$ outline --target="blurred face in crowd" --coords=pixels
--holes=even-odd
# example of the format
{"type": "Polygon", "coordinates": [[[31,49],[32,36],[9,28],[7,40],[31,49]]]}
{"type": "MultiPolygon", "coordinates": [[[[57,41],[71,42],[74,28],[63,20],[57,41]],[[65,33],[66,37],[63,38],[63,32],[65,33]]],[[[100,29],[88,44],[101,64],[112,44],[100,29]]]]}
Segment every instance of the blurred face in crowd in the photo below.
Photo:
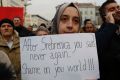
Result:
{"type": "Polygon", "coordinates": [[[1,35],[4,37],[8,36],[12,36],[13,32],[13,26],[12,28],[11,24],[7,23],[3,23],[0,28],[1,35]]]}
{"type": "Polygon", "coordinates": [[[80,23],[78,22],[80,22],[79,18],[79,14],[76,8],[74,7],[67,7],[64,11],[60,18],[60,22],[59,26],[58,31],[59,34],[68,33],[77,33],[79,29],[80,23]]]}
{"type": "Polygon", "coordinates": [[[38,31],[36,34],[37,36],[48,35],[48,32],[44,31],[38,31]]]}
{"type": "Polygon", "coordinates": [[[87,24],[86,24],[85,28],[85,32],[89,32],[89,33],[94,31],[94,27],[93,24],[89,23],[87,24]]]}
{"type": "Polygon", "coordinates": [[[21,21],[19,17],[18,19],[17,17],[13,19],[14,26],[16,26],[16,27],[21,25],[21,21]]]}
{"type": "Polygon", "coordinates": [[[91,33],[89,32],[94,32],[94,27],[92,21],[87,21],[85,25],[85,32],[91,33]]]}

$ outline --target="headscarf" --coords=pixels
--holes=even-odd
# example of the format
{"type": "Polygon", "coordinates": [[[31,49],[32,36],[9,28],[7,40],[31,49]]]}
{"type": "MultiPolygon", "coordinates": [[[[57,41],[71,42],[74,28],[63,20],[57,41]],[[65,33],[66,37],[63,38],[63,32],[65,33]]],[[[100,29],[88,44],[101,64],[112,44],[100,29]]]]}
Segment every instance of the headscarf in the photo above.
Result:
{"type": "Polygon", "coordinates": [[[52,29],[51,33],[54,34],[58,34],[58,29],[60,21],[60,18],[66,8],[71,6],[76,8],[79,14],[79,19],[80,17],[79,21],[80,19],[79,25],[79,29],[80,31],[81,21],[82,23],[82,18],[80,14],[80,12],[77,6],[73,3],[65,3],[61,5],[60,6],[57,11],[52,21],[52,29]]]}

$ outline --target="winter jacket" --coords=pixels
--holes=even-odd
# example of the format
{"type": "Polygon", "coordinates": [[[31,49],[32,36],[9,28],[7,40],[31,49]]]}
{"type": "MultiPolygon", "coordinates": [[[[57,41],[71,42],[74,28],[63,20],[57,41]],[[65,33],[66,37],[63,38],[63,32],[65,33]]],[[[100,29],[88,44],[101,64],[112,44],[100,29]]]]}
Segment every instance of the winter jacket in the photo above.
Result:
{"type": "Polygon", "coordinates": [[[20,49],[19,36],[17,36],[14,32],[13,37],[13,44],[11,49],[10,49],[5,41],[0,34],[0,50],[4,51],[8,56],[15,69],[16,75],[17,73],[17,78],[19,78],[19,80],[20,80],[20,72],[21,68],[20,63],[20,49]]]}
{"type": "Polygon", "coordinates": [[[97,51],[98,50],[99,65],[100,71],[100,80],[120,80],[120,78],[118,74],[119,71],[120,73],[120,53],[119,55],[120,51],[120,38],[117,34],[116,36],[116,30],[118,29],[118,25],[117,25],[110,23],[103,23],[101,27],[96,33],[97,51]]]}

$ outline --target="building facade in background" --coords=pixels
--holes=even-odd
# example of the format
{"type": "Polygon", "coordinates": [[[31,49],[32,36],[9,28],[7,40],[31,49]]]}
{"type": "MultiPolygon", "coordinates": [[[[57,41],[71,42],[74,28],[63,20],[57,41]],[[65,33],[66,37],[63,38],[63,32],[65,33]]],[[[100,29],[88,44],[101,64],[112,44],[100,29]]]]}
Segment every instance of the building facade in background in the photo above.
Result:
{"type": "Polygon", "coordinates": [[[27,14],[25,20],[25,25],[26,27],[31,26],[33,26],[33,31],[35,31],[38,27],[43,26],[47,28],[49,28],[51,25],[51,21],[48,20],[44,18],[39,15],[35,15],[27,14]]]}
{"type": "Polygon", "coordinates": [[[91,3],[76,3],[76,4],[78,7],[80,11],[80,13],[82,16],[82,25],[85,19],[91,19],[95,25],[96,23],[96,7],[95,9],[96,6],[91,3]]]}
{"type": "Polygon", "coordinates": [[[97,24],[99,29],[101,27],[98,25],[102,24],[102,20],[100,16],[99,10],[100,6],[96,6],[96,26],[97,24]]]}
{"type": "Polygon", "coordinates": [[[32,15],[32,24],[34,29],[36,29],[41,26],[43,26],[47,28],[51,27],[51,21],[48,20],[39,15],[32,15]]]}
{"type": "Polygon", "coordinates": [[[24,7],[23,1],[19,0],[0,0],[0,6],[11,7],[24,7]]]}

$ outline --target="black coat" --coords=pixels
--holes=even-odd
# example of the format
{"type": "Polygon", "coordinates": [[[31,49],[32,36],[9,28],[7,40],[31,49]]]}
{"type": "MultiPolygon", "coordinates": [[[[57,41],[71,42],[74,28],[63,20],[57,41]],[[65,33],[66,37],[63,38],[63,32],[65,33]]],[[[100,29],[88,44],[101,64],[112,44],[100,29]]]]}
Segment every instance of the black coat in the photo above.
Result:
{"type": "Polygon", "coordinates": [[[12,71],[13,66],[12,68],[12,66],[7,67],[6,64],[0,63],[0,80],[16,80],[16,77],[14,76],[15,74],[16,73],[12,71]]]}
{"type": "Polygon", "coordinates": [[[19,27],[15,27],[15,29],[19,34],[20,37],[33,36],[34,36],[36,35],[32,32],[28,30],[23,26],[17,26],[19,27]]]}
{"type": "Polygon", "coordinates": [[[13,66],[14,65],[12,65],[10,60],[6,54],[7,53],[5,53],[2,51],[0,51],[0,80],[16,80],[16,75],[15,70],[13,66]]]}
{"type": "Polygon", "coordinates": [[[109,23],[105,23],[103,24],[102,24],[101,28],[96,33],[96,40],[97,44],[98,56],[99,60],[100,76],[100,80],[120,80],[119,73],[118,73],[120,70],[120,38],[116,33],[117,28],[118,30],[118,26],[114,24],[109,23]]]}

